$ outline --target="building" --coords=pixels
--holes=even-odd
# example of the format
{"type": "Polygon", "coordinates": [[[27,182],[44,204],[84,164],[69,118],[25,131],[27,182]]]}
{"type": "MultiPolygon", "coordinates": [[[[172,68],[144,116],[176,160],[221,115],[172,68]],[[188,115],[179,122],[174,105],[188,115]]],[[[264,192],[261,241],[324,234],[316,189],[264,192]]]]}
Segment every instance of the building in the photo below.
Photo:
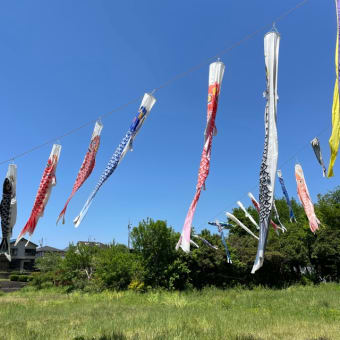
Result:
{"type": "Polygon", "coordinates": [[[61,256],[62,258],[65,254],[65,252],[66,251],[62,250],[52,247],[48,246],[44,246],[36,249],[36,258],[38,258],[42,257],[48,253],[53,253],[61,256]]]}
{"type": "Polygon", "coordinates": [[[35,260],[36,252],[37,245],[35,243],[31,242],[24,238],[22,238],[15,247],[14,244],[17,239],[10,239],[11,257],[11,262],[8,261],[4,254],[0,255],[0,270],[7,271],[11,270],[12,271],[30,271],[34,269],[35,260]]]}

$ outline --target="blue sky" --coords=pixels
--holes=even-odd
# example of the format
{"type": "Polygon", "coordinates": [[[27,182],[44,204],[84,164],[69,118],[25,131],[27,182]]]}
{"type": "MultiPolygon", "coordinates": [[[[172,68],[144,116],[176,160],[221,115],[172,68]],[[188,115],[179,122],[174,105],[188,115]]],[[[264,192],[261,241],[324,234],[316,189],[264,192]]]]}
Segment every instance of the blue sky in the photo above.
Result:
{"type": "MultiPolygon", "coordinates": [[[[205,60],[266,24],[284,12],[297,4],[298,0],[226,1],[207,1],[203,0],[171,1],[148,0],[144,1],[3,1],[0,13],[1,50],[0,103],[2,122],[0,162],[53,138],[150,91],[174,76],[205,60]]],[[[87,148],[93,128],[93,124],[61,140],[62,150],[57,172],[57,184],[32,239],[35,243],[43,237],[45,244],[63,248],[71,241],[87,240],[127,242],[127,226],[129,219],[134,226],[143,218],[166,219],[177,231],[181,229],[195,189],[205,126],[209,62],[205,66],[155,93],[157,102],[135,141],[134,151],[127,155],[114,174],[102,187],[79,229],[73,227],[72,221],[93,189],[113,152],[128,128],[139,104],[135,103],[103,119],[104,128],[96,166],[91,176],[71,201],[66,216],[66,224],[55,227],[55,221],[69,194],[87,148]]],[[[331,130],[331,109],[335,75],[334,52],[336,33],[336,20],[334,0],[311,0],[276,25],[281,35],[278,86],[280,99],[278,109],[279,161],[289,194],[296,197],[294,164],[297,160],[302,164],[309,189],[315,201],[317,193],[325,193],[339,184],[340,159],[335,163],[335,178],[325,180],[308,141],[319,136],[324,157],[328,166],[329,152],[328,140],[331,130]]],[[[195,214],[194,223],[197,229],[208,227],[206,223],[211,218],[225,219],[224,211],[234,208],[238,199],[249,206],[246,194],[250,189],[257,196],[258,177],[264,138],[263,120],[265,101],[262,97],[265,86],[263,43],[265,30],[220,58],[226,64],[217,117],[218,135],[214,138],[210,173],[195,214]]],[[[17,236],[29,217],[42,173],[51,149],[52,143],[15,161],[18,167],[17,197],[18,201],[18,216],[12,237],[17,236]]],[[[3,178],[7,170],[7,163],[0,166],[3,178]]],[[[276,195],[281,197],[281,188],[277,185],[276,195]]]]}

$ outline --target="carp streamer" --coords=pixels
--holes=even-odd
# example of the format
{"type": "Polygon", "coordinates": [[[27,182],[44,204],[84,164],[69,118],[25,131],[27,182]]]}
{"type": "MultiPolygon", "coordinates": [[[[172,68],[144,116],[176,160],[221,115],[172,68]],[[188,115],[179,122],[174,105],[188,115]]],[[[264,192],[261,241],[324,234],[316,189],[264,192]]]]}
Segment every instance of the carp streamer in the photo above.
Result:
{"type": "Polygon", "coordinates": [[[17,213],[16,189],[17,173],[17,168],[15,164],[9,164],[7,174],[3,184],[3,194],[1,203],[0,208],[1,221],[2,235],[2,241],[0,245],[0,254],[4,254],[9,261],[11,261],[10,240],[12,235],[12,231],[16,221],[17,213]]]}
{"type": "Polygon", "coordinates": [[[29,240],[32,235],[35,229],[38,222],[39,218],[43,216],[44,210],[48,202],[52,189],[52,187],[56,185],[56,170],[61,150],[61,145],[53,144],[52,150],[42,177],[31,214],[29,219],[24,227],[20,233],[15,243],[15,247],[21,239],[27,233],[29,234],[29,240]]]}
{"type": "Polygon", "coordinates": [[[102,174],[94,190],[86,202],[80,213],[74,220],[75,227],[78,227],[85,216],[92,202],[98,191],[104,183],[112,174],[115,170],[126,154],[128,150],[132,150],[133,142],[135,138],[156,101],[156,99],[150,94],[146,93],[143,98],[140,108],[124,138],[122,140],[109,161],[106,168],[102,174]]]}
{"type": "Polygon", "coordinates": [[[75,181],[71,194],[67,200],[65,205],[58,218],[56,223],[57,225],[59,221],[62,217],[62,223],[65,224],[65,215],[67,207],[70,201],[74,195],[77,191],[91,174],[94,168],[96,159],[96,155],[99,147],[100,141],[100,136],[103,126],[100,122],[96,122],[93,133],[91,139],[89,147],[75,181]]]}
{"type": "Polygon", "coordinates": [[[205,182],[209,173],[211,152],[213,135],[216,135],[216,130],[215,121],[217,112],[220,90],[225,68],[225,66],[222,62],[218,61],[211,64],[209,70],[209,85],[208,94],[207,117],[207,122],[204,134],[204,145],[201,158],[195,195],[190,206],[185,220],[180,238],[176,246],[176,250],[180,247],[186,252],[190,252],[190,243],[191,227],[193,218],[202,188],[205,188],[205,182]]]}
{"type": "Polygon", "coordinates": [[[278,96],[277,89],[278,63],[280,36],[276,31],[271,31],[266,34],[264,38],[264,48],[266,71],[267,88],[264,95],[267,101],[265,109],[265,140],[260,173],[259,201],[260,205],[259,222],[260,227],[258,248],[256,258],[252,270],[252,274],[261,268],[263,264],[271,213],[274,199],[275,179],[278,157],[278,142],[276,120],[277,122],[277,106],[278,96]]]}
{"type": "Polygon", "coordinates": [[[291,222],[296,221],[296,219],[293,211],[292,206],[288,193],[286,189],[285,184],[283,179],[281,170],[278,170],[277,173],[281,187],[283,193],[285,197],[287,204],[289,208],[290,223],[291,222]]]}

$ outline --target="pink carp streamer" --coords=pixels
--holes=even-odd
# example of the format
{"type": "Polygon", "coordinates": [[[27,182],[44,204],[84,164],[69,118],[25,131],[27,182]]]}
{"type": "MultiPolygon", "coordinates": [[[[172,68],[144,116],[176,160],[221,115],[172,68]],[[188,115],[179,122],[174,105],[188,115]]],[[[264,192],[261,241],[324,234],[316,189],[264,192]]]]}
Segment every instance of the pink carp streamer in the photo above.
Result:
{"type": "Polygon", "coordinates": [[[217,112],[220,90],[225,68],[225,66],[222,62],[218,61],[211,64],[209,70],[209,84],[208,95],[207,118],[207,123],[204,135],[204,145],[201,157],[198,179],[195,196],[189,208],[184,224],[180,238],[177,244],[176,249],[180,247],[186,252],[190,252],[190,244],[191,226],[193,218],[202,188],[205,188],[205,182],[209,174],[211,150],[213,137],[216,133],[215,121],[217,112]]]}
{"type": "Polygon", "coordinates": [[[56,223],[57,225],[59,221],[62,217],[62,223],[65,224],[65,215],[67,207],[70,201],[74,195],[87,179],[91,174],[95,166],[96,156],[100,143],[100,136],[103,126],[100,122],[97,121],[94,128],[89,147],[79,171],[71,193],[68,199],[65,204],[65,205],[58,218],[56,223]]]}
{"type": "Polygon", "coordinates": [[[15,243],[16,246],[23,237],[28,232],[30,238],[34,231],[38,222],[39,218],[43,216],[44,210],[48,202],[51,193],[52,187],[56,185],[56,170],[61,150],[61,145],[54,144],[40,183],[39,188],[37,193],[32,211],[30,217],[25,226],[20,233],[15,243]]]}
{"type": "Polygon", "coordinates": [[[304,174],[302,168],[300,164],[296,164],[295,167],[295,174],[297,185],[297,191],[299,199],[302,204],[308,219],[310,228],[313,233],[317,230],[318,230],[320,222],[316,216],[311,198],[305,181],[304,174]]]}

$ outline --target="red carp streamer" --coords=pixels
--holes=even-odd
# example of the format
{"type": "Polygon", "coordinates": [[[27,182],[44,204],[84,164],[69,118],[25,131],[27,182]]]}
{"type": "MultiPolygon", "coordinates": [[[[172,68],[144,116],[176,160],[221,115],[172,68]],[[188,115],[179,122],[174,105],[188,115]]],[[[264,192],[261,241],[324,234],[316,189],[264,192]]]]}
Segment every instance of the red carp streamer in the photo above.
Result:
{"type": "Polygon", "coordinates": [[[44,212],[45,207],[47,204],[51,193],[52,187],[56,185],[56,177],[55,175],[61,149],[61,145],[54,144],[40,183],[39,188],[37,193],[32,211],[30,217],[25,226],[20,233],[15,243],[15,247],[22,238],[23,238],[26,233],[29,233],[29,240],[33,233],[40,217],[42,217],[44,212]]]}
{"type": "Polygon", "coordinates": [[[91,139],[89,147],[79,171],[71,193],[68,199],[65,204],[65,205],[58,218],[56,223],[57,225],[59,221],[62,217],[62,223],[65,224],[65,215],[67,207],[70,201],[74,195],[77,191],[91,174],[94,168],[96,159],[96,155],[100,144],[100,136],[103,126],[100,122],[96,122],[93,133],[91,139]]]}
{"type": "Polygon", "coordinates": [[[195,196],[189,208],[184,224],[180,238],[177,244],[176,249],[180,247],[186,252],[190,252],[190,244],[191,226],[194,214],[201,192],[202,188],[205,188],[205,182],[209,173],[211,152],[213,135],[216,134],[215,120],[217,112],[220,89],[224,73],[225,65],[219,61],[214,63],[210,64],[209,77],[208,102],[207,113],[207,123],[204,135],[204,145],[202,153],[195,196]]]}
{"type": "Polygon", "coordinates": [[[304,175],[302,168],[300,164],[296,164],[295,167],[295,173],[297,185],[297,190],[298,196],[302,204],[306,214],[309,221],[309,225],[312,232],[314,233],[319,227],[320,222],[316,216],[314,209],[314,206],[311,199],[305,180],[304,175]]]}

